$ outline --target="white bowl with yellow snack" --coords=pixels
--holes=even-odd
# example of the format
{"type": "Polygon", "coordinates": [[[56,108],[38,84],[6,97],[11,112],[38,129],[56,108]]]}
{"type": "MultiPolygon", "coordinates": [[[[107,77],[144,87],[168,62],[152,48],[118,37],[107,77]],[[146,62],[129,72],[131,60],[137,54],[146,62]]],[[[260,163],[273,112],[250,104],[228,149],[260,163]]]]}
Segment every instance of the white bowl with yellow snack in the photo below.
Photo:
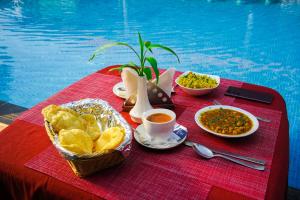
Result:
{"type": "Polygon", "coordinates": [[[42,110],[42,113],[45,119],[45,128],[50,139],[60,153],[68,162],[76,175],[83,177],[105,168],[111,167],[120,163],[128,156],[131,146],[132,136],[130,127],[123,117],[106,102],[99,99],[84,99],[82,100],[68,103],[60,106],[54,105],[49,105],[42,110]]]}
{"type": "Polygon", "coordinates": [[[207,94],[219,87],[220,83],[220,77],[215,75],[203,74],[195,72],[188,71],[178,76],[175,81],[177,85],[179,85],[182,90],[188,94],[195,96],[198,96],[207,94]]]}

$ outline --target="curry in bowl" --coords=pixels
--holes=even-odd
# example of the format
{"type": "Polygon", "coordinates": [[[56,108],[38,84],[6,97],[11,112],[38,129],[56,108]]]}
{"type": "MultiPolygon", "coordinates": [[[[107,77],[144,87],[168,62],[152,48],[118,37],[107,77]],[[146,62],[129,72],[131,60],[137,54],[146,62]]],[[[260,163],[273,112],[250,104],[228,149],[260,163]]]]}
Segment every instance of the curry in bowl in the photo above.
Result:
{"type": "Polygon", "coordinates": [[[216,132],[221,134],[236,135],[244,133],[250,130],[252,126],[252,122],[249,117],[248,117],[244,114],[237,111],[232,110],[228,109],[219,108],[202,113],[199,119],[204,126],[209,129],[216,132]]]}
{"type": "Polygon", "coordinates": [[[226,137],[241,137],[249,135],[256,131],[259,125],[257,119],[250,113],[244,110],[230,106],[216,105],[218,106],[209,106],[202,109],[197,112],[195,116],[195,120],[198,125],[203,129],[209,132],[219,136],[226,137]]]}

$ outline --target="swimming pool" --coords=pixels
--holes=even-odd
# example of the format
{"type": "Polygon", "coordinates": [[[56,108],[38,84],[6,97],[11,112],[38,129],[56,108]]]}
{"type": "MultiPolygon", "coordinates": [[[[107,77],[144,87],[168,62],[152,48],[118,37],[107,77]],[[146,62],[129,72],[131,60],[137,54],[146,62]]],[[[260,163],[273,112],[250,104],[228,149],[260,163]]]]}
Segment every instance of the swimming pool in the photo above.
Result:
{"type": "Polygon", "coordinates": [[[96,59],[94,63],[88,63],[87,59],[96,46],[102,44],[114,41],[125,41],[136,45],[137,32],[140,31],[146,39],[169,46],[177,52],[181,59],[181,64],[176,63],[174,57],[164,52],[157,56],[160,67],[165,68],[174,66],[179,70],[184,71],[188,69],[200,72],[216,74],[226,78],[236,79],[273,88],[280,92],[287,103],[290,125],[290,143],[291,147],[290,160],[289,185],[300,189],[300,134],[300,109],[299,105],[300,93],[300,2],[295,1],[271,3],[267,1],[251,0],[247,1],[183,0],[104,0],[100,1],[96,0],[37,0],[11,1],[5,0],[0,2],[0,100],[6,101],[26,107],[30,107],[43,100],[66,86],[99,69],[109,65],[127,62],[132,55],[126,48],[118,48],[112,49],[96,59]]]}

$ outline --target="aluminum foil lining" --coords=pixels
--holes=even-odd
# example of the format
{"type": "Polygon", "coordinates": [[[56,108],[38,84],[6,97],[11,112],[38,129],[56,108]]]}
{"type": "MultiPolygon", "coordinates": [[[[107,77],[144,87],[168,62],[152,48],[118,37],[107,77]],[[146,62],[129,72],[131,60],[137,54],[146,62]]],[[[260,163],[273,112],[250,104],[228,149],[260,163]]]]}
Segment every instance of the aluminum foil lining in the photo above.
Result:
{"type": "MultiPolygon", "coordinates": [[[[125,128],[125,134],[124,141],[115,149],[122,153],[126,158],[130,150],[132,138],[132,133],[131,128],[127,121],[123,118],[119,112],[118,112],[111,106],[105,101],[100,99],[91,99],[87,98],[82,100],[72,102],[61,105],[63,107],[69,108],[81,114],[92,114],[95,116],[101,131],[102,132],[108,128],[117,126],[125,128]]],[[[58,134],[54,133],[54,139],[53,143],[58,150],[70,159],[85,158],[89,158],[101,155],[96,153],[87,155],[83,154],[84,155],[78,155],[71,152],[62,147],[61,146],[58,139],[58,134]]],[[[50,131],[53,132],[53,130],[50,124],[48,124],[50,131]]]]}

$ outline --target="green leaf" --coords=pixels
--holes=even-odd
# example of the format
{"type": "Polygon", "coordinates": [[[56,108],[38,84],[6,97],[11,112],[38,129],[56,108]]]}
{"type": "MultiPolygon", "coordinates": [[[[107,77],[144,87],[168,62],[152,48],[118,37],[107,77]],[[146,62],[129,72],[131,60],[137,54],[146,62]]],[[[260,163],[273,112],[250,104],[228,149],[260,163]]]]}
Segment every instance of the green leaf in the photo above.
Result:
{"type": "Polygon", "coordinates": [[[129,66],[138,67],[134,62],[129,62],[128,64],[129,66]]]}
{"type": "Polygon", "coordinates": [[[144,61],[143,63],[144,57],[144,44],[140,33],[138,31],[138,35],[140,47],[140,58],[139,56],[141,64],[141,68],[143,69],[144,65],[144,61]]]}
{"type": "Polygon", "coordinates": [[[146,48],[152,53],[153,53],[151,47],[150,49],[151,42],[149,41],[147,41],[144,43],[146,48]]]}
{"type": "Polygon", "coordinates": [[[144,48],[144,44],[140,33],[138,33],[139,42],[141,50],[145,49],[144,48]]]}
{"type": "Polygon", "coordinates": [[[125,66],[121,69],[126,68],[130,68],[136,71],[137,74],[139,74],[139,68],[135,66],[130,65],[126,64],[128,65],[123,65],[125,66]]]}
{"type": "Polygon", "coordinates": [[[134,49],[133,47],[126,43],[120,42],[114,42],[116,43],[111,43],[103,45],[97,48],[94,52],[89,59],[89,61],[92,61],[96,56],[97,55],[101,53],[105,50],[112,47],[117,46],[125,46],[129,48],[140,58],[138,54],[134,49]]]}
{"type": "Polygon", "coordinates": [[[117,68],[112,68],[108,70],[109,72],[117,70],[121,71],[122,70],[121,67],[115,67],[117,68]]]}
{"type": "Polygon", "coordinates": [[[151,42],[149,41],[147,41],[144,43],[146,47],[147,49],[151,44],[151,42]]]}
{"type": "Polygon", "coordinates": [[[141,71],[140,67],[137,66],[139,65],[134,64],[136,63],[130,62],[128,63],[128,67],[129,67],[135,70],[139,76],[141,74],[140,69],[141,71]]]}
{"type": "Polygon", "coordinates": [[[91,61],[95,58],[96,54],[94,52],[89,59],[89,61],[91,61]]]}
{"type": "Polygon", "coordinates": [[[151,80],[152,78],[152,74],[151,69],[147,67],[146,69],[145,67],[143,71],[147,78],[147,80],[151,80]]]}
{"type": "Polygon", "coordinates": [[[112,71],[118,70],[121,71],[124,69],[122,68],[129,67],[128,64],[123,64],[125,65],[122,65],[118,67],[113,68],[108,70],[109,72],[112,71]]]}
{"type": "Polygon", "coordinates": [[[139,65],[134,64],[136,63],[130,62],[127,64],[127,66],[133,68],[131,69],[135,69],[135,71],[136,71],[138,75],[142,75],[143,74],[141,70],[143,70],[137,66],[139,65]]]}
{"type": "Polygon", "coordinates": [[[157,66],[157,62],[155,58],[151,57],[146,57],[145,59],[149,62],[155,74],[156,78],[156,83],[158,83],[159,79],[159,71],[157,66]]]}
{"type": "Polygon", "coordinates": [[[165,50],[171,53],[176,56],[179,63],[180,63],[180,60],[178,56],[173,50],[168,47],[158,44],[152,44],[148,47],[151,48],[160,48],[165,50]]]}
{"type": "Polygon", "coordinates": [[[136,71],[137,74],[139,74],[138,67],[135,67],[137,66],[133,63],[129,64],[125,64],[115,68],[110,69],[109,71],[112,71],[117,70],[121,71],[125,68],[131,68],[136,71]],[[136,66],[133,66],[134,65],[136,66]]]}

